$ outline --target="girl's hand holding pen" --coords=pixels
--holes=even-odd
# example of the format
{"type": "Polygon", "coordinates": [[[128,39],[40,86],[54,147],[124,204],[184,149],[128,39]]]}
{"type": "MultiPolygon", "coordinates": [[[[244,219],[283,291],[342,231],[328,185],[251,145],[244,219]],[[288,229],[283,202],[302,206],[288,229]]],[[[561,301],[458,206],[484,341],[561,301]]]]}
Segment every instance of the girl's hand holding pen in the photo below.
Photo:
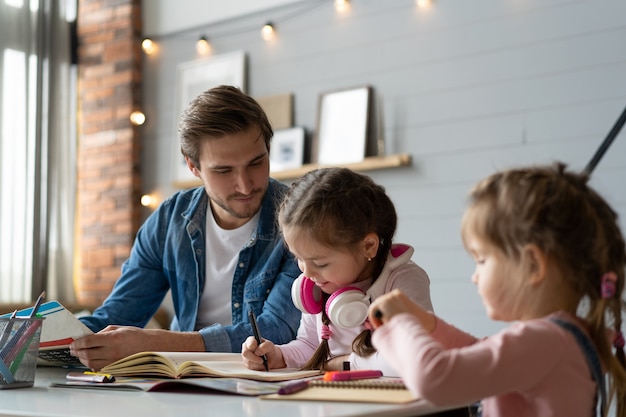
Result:
{"type": "Polygon", "coordinates": [[[408,313],[417,317],[424,329],[430,332],[434,329],[436,322],[436,317],[430,312],[423,309],[410,300],[401,290],[396,289],[375,299],[369,308],[368,314],[370,323],[376,328],[382,325],[388,321],[394,316],[401,313],[408,313]]]}
{"type": "Polygon", "coordinates": [[[264,339],[259,346],[254,336],[251,336],[246,339],[242,345],[242,354],[244,365],[249,369],[265,371],[263,359],[263,354],[267,359],[268,369],[286,368],[286,364],[283,358],[282,352],[273,342],[264,339]]]}

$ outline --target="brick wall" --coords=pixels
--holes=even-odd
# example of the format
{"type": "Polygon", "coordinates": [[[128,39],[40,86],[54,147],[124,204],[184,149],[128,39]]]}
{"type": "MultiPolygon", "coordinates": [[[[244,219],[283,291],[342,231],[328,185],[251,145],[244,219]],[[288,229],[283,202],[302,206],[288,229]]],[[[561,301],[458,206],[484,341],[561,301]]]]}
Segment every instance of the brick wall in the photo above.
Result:
{"type": "Polygon", "coordinates": [[[129,120],[130,113],[140,107],[142,69],[140,0],[78,0],[78,35],[78,192],[75,283],[77,301],[86,304],[99,304],[109,293],[120,272],[121,265],[128,256],[140,219],[140,128],[134,127],[129,120]]]}

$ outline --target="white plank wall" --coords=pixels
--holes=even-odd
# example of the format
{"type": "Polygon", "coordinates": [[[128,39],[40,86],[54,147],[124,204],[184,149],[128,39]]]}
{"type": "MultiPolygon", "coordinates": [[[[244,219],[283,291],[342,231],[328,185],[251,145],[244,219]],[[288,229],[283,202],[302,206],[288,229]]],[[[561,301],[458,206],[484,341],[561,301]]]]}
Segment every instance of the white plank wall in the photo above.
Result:
{"type": "MultiPolygon", "coordinates": [[[[419,10],[413,0],[353,0],[350,13],[337,16],[330,0],[317,5],[309,0],[177,33],[153,37],[160,44],[158,53],[144,60],[144,105],[148,120],[144,128],[144,191],[166,196],[172,193],[170,170],[176,137],[174,112],[176,64],[197,59],[193,43],[202,34],[209,36],[215,54],[244,50],[248,57],[248,92],[257,97],[292,92],[295,98],[295,124],[315,131],[318,95],[325,91],[368,84],[374,88],[387,153],[410,153],[414,159],[411,167],[368,173],[385,187],[397,206],[400,220],[396,240],[415,245],[415,260],[429,272],[434,308],[445,319],[479,336],[490,334],[504,325],[489,321],[470,279],[474,265],[460,243],[459,224],[468,190],[474,182],[500,168],[561,160],[578,170],[583,169],[626,106],[626,0],[434,0],[431,10],[419,10]],[[261,40],[258,29],[267,20],[275,21],[279,37],[269,44],[261,40]],[[310,6],[307,11],[297,12],[304,5],[310,6]]],[[[592,183],[620,212],[622,228],[626,229],[626,132],[624,128],[592,175],[592,183]]],[[[212,10],[196,10],[209,16],[212,10]]]]}

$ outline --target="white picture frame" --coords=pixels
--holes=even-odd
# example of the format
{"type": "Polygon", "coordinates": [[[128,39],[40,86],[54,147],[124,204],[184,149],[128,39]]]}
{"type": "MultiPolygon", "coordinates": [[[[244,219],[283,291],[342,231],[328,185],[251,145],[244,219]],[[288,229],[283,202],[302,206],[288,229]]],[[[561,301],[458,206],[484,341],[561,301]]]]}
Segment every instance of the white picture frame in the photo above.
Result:
{"type": "Polygon", "coordinates": [[[370,114],[370,103],[373,89],[369,86],[339,90],[320,94],[318,113],[317,135],[314,144],[313,154],[316,158],[316,163],[320,165],[337,165],[360,162],[366,157],[369,132],[370,114]]]}
{"type": "Polygon", "coordinates": [[[278,129],[274,131],[274,135],[271,141],[270,150],[270,173],[300,168],[303,164],[305,151],[305,130],[302,126],[284,129],[278,129]]]}
{"type": "Polygon", "coordinates": [[[192,100],[201,93],[211,88],[221,85],[230,85],[238,87],[246,93],[246,54],[242,50],[230,53],[222,54],[199,60],[179,64],[176,71],[175,124],[174,130],[173,175],[173,185],[178,188],[185,188],[190,182],[194,183],[199,181],[192,173],[187,166],[185,160],[180,151],[180,145],[178,135],[178,123],[183,112],[192,100]]]}

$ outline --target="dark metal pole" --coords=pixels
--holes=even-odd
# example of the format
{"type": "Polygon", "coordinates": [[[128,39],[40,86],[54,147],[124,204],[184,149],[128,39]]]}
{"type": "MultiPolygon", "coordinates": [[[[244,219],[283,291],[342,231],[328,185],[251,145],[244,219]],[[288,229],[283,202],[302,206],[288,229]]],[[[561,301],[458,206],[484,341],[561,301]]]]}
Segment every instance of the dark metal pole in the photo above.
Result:
{"type": "Polygon", "coordinates": [[[584,169],[583,173],[589,176],[593,170],[599,162],[608,148],[620,131],[623,126],[626,122],[626,107],[618,119],[613,127],[592,158],[584,169]]]}

